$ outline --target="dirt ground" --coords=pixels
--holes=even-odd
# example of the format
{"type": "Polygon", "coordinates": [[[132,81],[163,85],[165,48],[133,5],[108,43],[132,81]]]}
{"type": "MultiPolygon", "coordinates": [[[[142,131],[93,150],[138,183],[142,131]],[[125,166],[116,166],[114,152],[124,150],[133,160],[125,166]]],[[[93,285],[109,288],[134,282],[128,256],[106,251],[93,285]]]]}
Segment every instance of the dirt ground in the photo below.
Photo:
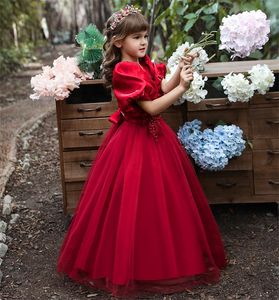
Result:
{"type": "MultiPolygon", "coordinates": [[[[7,233],[9,237],[9,249],[2,265],[3,279],[1,293],[1,299],[84,299],[92,298],[97,299],[113,299],[110,295],[78,286],[67,279],[63,279],[56,274],[56,261],[59,248],[66,230],[67,218],[63,215],[62,208],[57,130],[55,113],[45,119],[33,133],[29,149],[24,150],[20,139],[18,143],[18,161],[17,166],[7,185],[6,192],[12,196],[16,204],[14,211],[20,214],[18,222],[9,229],[7,233]],[[25,171],[20,167],[26,153],[30,153],[31,163],[29,170],[25,171]]],[[[251,204],[247,205],[225,205],[211,206],[220,228],[230,260],[230,265],[222,274],[221,282],[216,285],[197,288],[192,293],[188,292],[166,296],[155,295],[153,299],[211,299],[277,299],[279,270],[278,263],[278,238],[277,209],[275,204],[251,204]]]]}
{"type": "MultiPolygon", "coordinates": [[[[82,287],[68,279],[60,277],[56,272],[56,262],[59,249],[66,231],[68,218],[62,212],[62,195],[60,174],[57,125],[55,112],[44,119],[33,132],[29,140],[29,147],[25,150],[23,141],[25,133],[23,132],[17,143],[18,150],[16,168],[9,180],[4,194],[8,194],[13,197],[15,204],[13,213],[18,213],[20,217],[15,224],[11,224],[7,230],[7,244],[9,248],[0,268],[3,273],[3,277],[0,289],[0,299],[4,300],[13,299],[60,299],[67,300],[90,299],[117,299],[103,292],[82,287]],[[30,154],[30,168],[23,168],[23,164],[26,154],[30,154]]],[[[278,299],[279,291],[279,270],[278,259],[279,251],[277,207],[275,203],[267,204],[217,205],[211,206],[221,231],[230,261],[229,266],[224,270],[219,284],[199,287],[191,292],[186,291],[178,294],[164,295],[155,295],[148,299],[173,300],[185,300],[244,299],[278,299]]],[[[13,98],[21,100],[22,92],[26,97],[27,89],[19,89],[18,94],[15,90],[13,98]]],[[[9,222],[10,218],[2,216],[0,211],[0,219],[9,222]]]]}

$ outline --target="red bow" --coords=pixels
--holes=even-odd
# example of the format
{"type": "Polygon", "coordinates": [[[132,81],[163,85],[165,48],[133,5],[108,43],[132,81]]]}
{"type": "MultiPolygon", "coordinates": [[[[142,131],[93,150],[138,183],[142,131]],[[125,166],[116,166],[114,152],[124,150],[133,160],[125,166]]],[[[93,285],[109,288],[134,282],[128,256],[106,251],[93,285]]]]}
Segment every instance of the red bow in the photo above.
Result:
{"type": "Polygon", "coordinates": [[[119,121],[123,120],[123,115],[119,107],[116,112],[115,112],[110,116],[108,120],[113,123],[116,123],[114,124],[121,122],[119,121]]]}

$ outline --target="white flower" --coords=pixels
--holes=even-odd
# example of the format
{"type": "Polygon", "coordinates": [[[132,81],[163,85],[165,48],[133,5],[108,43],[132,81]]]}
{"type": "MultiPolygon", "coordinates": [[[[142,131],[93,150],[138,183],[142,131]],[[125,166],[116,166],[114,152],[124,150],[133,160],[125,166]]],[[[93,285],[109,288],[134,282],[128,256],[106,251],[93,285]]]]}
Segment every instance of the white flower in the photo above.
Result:
{"type": "Polygon", "coordinates": [[[222,87],[223,85],[224,93],[228,95],[228,100],[232,102],[240,101],[241,102],[247,102],[252,97],[254,93],[254,89],[247,79],[246,79],[242,73],[238,74],[231,73],[227,74],[221,82],[222,87]]]}
{"type": "Polygon", "coordinates": [[[176,105],[182,104],[186,100],[190,102],[197,103],[198,103],[203,99],[204,99],[208,92],[206,91],[208,90],[203,89],[205,85],[205,80],[206,82],[208,78],[206,77],[203,78],[198,72],[194,71],[193,74],[193,80],[191,83],[189,88],[175,104],[176,105]]]}
{"type": "MultiPolygon", "coordinates": [[[[199,71],[204,69],[204,66],[209,60],[208,56],[205,50],[201,47],[195,47],[188,53],[191,54],[198,54],[198,56],[193,60],[192,65],[194,69],[194,70],[199,71]]],[[[195,44],[190,44],[186,41],[185,43],[181,45],[176,49],[168,60],[167,67],[171,70],[175,68],[176,68],[179,63],[181,57],[185,55],[184,52],[188,49],[194,45],[195,44]]]]}
{"type": "Polygon", "coordinates": [[[256,64],[258,65],[253,66],[251,70],[247,71],[250,75],[248,77],[251,81],[252,86],[254,90],[256,90],[261,94],[265,94],[269,88],[273,86],[275,81],[275,77],[273,73],[269,68],[268,66],[264,64],[265,65],[256,64]]]}
{"type": "Polygon", "coordinates": [[[255,51],[257,49],[262,49],[262,47],[268,40],[268,35],[270,32],[270,22],[265,14],[260,10],[247,12],[247,11],[222,18],[222,24],[220,27],[220,37],[221,43],[218,49],[224,49],[228,51],[233,53],[232,58],[238,56],[243,58],[250,55],[250,53],[255,51]]]}

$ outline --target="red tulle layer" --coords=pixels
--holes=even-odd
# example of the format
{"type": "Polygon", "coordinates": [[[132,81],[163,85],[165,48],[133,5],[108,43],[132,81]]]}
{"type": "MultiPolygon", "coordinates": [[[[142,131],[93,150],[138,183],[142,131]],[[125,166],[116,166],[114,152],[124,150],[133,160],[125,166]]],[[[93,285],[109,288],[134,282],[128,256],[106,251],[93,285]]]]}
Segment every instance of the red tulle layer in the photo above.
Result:
{"type": "Polygon", "coordinates": [[[77,282],[110,292],[115,296],[126,296],[147,293],[172,293],[186,290],[198,285],[219,282],[220,270],[226,266],[227,261],[219,230],[210,208],[189,159],[174,133],[163,120],[159,120],[160,129],[157,143],[145,126],[124,121],[113,125],[109,131],[98,153],[94,164],[84,185],[80,200],[62,246],[58,261],[57,271],[64,273],[77,282]]]}

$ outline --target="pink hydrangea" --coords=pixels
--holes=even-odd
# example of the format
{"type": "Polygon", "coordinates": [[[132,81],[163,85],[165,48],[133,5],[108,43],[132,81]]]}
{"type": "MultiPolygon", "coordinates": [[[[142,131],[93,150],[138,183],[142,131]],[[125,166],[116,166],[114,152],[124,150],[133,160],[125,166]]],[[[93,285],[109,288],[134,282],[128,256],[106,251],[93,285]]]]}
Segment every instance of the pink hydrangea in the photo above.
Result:
{"type": "Polygon", "coordinates": [[[63,56],[59,56],[53,63],[53,67],[47,66],[42,67],[43,72],[31,78],[31,86],[35,93],[29,97],[33,100],[37,100],[43,97],[53,97],[57,100],[62,100],[68,97],[72,90],[79,87],[81,81],[91,78],[90,74],[83,73],[79,68],[75,57],[67,57],[66,60],[63,56]]]}
{"type": "Polygon", "coordinates": [[[262,46],[269,40],[268,35],[270,32],[270,22],[267,18],[266,14],[259,10],[255,11],[245,12],[222,18],[222,24],[220,27],[220,37],[221,43],[219,49],[224,49],[234,54],[231,57],[232,59],[238,56],[242,58],[248,56],[257,49],[262,49],[262,46]]]}

